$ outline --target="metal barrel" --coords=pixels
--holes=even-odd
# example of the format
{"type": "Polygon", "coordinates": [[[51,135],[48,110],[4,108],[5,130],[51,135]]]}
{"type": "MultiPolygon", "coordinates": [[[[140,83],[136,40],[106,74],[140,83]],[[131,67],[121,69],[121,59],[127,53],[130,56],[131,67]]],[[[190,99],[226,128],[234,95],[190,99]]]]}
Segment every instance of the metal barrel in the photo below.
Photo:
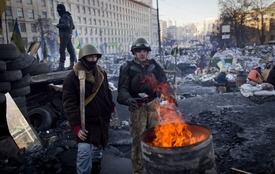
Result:
{"type": "Polygon", "coordinates": [[[188,124],[188,129],[194,134],[205,134],[207,135],[205,139],[201,141],[194,144],[177,147],[159,147],[153,146],[151,142],[152,142],[155,137],[154,132],[154,128],[149,129],[145,131],[142,135],[142,139],[141,143],[143,160],[145,169],[148,174],[186,174],[184,173],[193,174],[217,174],[214,152],[213,143],[213,139],[210,130],[206,127],[201,125],[193,124],[188,124]]]}

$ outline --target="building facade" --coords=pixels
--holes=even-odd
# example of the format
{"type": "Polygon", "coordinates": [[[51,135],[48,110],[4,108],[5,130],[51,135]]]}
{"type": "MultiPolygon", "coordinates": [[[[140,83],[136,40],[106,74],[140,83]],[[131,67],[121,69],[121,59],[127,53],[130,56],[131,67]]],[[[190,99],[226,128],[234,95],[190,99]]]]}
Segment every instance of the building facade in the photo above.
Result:
{"type": "MultiPolygon", "coordinates": [[[[3,36],[0,36],[0,43],[11,43],[10,39],[12,35],[15,20],[17,20],[19,27],[25,46],[32,41],[36,41],[47,40],[47,42],[52,44],[57,43],[58,31],[56,27],[55,27],[59,20],[59,16],[56,10],[56,6],[61,3],[65,5],[67,11],[71,13],[77,30],[79,35],[80,44],[93,44],[106,54],[125,53],[129,52],[132,42],[139,37],[143,37],[150,42],[151,42],[153,51],[158,48],[154,48],[157,40],[156,20],[157,22],[156,10],[151,6],[144,3],[132,0],[58,0],[7,0],[6,3],[7,6],[5,15],[2,16],[3,32],[3,36]]],[[[54,45],[50,45],[50,47],[57,47],[54,45]]],[[[77,36],[74,33],[73,37],[77,36]]]]}

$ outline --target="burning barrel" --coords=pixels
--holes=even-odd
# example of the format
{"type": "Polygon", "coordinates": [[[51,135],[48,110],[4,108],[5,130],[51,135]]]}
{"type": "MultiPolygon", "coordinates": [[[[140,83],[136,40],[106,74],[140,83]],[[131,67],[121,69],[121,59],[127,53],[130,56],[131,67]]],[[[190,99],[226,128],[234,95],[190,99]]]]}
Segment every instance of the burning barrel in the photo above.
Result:
{"type": "Polygon", "coordinates": [[[207,127],[201,125],[181,122],[179,123],[170,123],[159,125],[145,131],[142,135],[142,139],[141,143],[142,149],[142,154],[144,162],[144,166],[148,174],[181,174],[185,173],[208,174],[216,174],[216,166],[215,162],[214,151],[211,132],[207,127]],[[181,134],[181,136],[176,138],[172,137],[176,134],[181,134]],[[166,133],[173,129],[178,132],[166,133]],[[160,140],[161,141],[157,140],[159,135],[161,136],[160,140]],[[183,142],[182,145],[177,142],[183,142]],[[164,132],[167,135],[163,135],[164,132]]]}

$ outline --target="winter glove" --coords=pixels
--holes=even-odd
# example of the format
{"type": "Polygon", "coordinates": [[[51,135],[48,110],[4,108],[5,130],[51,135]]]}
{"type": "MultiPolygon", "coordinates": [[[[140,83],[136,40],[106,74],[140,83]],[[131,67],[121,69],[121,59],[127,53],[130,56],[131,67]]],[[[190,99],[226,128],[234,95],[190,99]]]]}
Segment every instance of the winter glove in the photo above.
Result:
{"type": "Polygon", "coordinates": [[[78,136],[79,131],[82,129],[81,125],[77,125],[79,126],[76,126],[73,130],[76,136],[77,134],[78,136]]]}
{"type": "Polygon", "coordinates": [[[136,110],[138,108],[137,101],[135,99],[131,98],[130,98],[128,99],[127,100],[127,105],[129,106],[129,110],[132,111],[136,110]]]}

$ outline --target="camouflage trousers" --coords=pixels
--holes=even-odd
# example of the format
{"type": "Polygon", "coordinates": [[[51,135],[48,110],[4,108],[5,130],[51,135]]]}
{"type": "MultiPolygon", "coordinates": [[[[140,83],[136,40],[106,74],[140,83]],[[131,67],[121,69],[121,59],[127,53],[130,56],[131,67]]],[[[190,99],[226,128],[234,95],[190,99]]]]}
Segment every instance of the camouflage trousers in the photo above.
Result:
{"type": "Polygon", "coordinates": [[[132,152],[131,156],[132,166],[132,173],[135,174],[142,174],[144,169],[143,168],[143,163],[141,145],[141,134],[146,130],[153,127],[159,123],[159,112],[158,110],[160,103],[158,99],[156,99],[152,101],[146,104],[145,104],[134,111],[130,113],[130,118],[129,122],[130,128],[130,132],[132,139],[132,152]]]}

